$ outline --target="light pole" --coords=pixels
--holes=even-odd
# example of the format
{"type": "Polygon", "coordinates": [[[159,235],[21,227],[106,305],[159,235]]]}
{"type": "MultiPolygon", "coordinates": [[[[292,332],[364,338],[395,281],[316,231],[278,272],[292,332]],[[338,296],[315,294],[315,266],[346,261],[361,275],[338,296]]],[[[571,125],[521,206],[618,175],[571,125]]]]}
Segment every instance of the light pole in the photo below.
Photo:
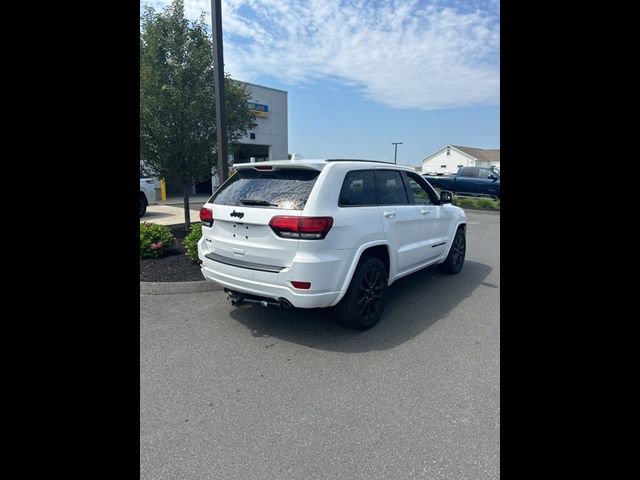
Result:
{"type": "Polygon", "coordinates": [[[212,12],[212,30],[214,53],[214,77],[217,137],[216,150],[218,158],[218,170],[219,184],[221,185],[228,178],[228,160],[227,155],[228,147],[227,142],[226,119],[225,105],[224,76],[223,46],[222,35],[221,4],[221,0],[211,0],[212,12]]]}
{"type": "Polygon", "coordinates": [[[394,163],[395,164],[396,164],[397,156],[397,146],[400,144],[402,144],[402,142],[390,142],[395,146],[394,163]]]}

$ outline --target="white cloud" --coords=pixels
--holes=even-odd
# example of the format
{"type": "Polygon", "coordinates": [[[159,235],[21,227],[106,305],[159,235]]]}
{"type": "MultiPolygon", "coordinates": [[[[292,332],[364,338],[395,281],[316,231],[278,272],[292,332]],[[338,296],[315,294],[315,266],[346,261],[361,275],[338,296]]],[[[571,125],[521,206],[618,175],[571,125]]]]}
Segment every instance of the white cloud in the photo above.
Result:
{"type": "MultiPolygon", "coordinates": [[[[330,78],[358,88],[365,97],[388,106],[402,108],[431,109],[477,105],[497,105],[499,101],[499,24],[496,15],[477,9],[465,11],[437,4],[421,5],[415,0],[383,0],[376,2],[369,0],[223,0],[223,29],[225,36],[225,69],[235,78],[252,81],[265,76],[290,84],[304,84],[330,78]]],[[[210,23],[210,0],[185,0],[186,16],[196,19],[202,10],[207,12],[206,20],[210,23]]]]}

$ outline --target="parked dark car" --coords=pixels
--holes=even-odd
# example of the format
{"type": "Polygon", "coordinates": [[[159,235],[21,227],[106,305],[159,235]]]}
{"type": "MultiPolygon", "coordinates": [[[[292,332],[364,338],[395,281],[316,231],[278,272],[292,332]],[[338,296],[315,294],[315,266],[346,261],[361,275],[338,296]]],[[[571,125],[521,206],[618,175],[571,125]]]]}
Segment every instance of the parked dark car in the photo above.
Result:
{"type": "Polygon", "coordinates": [[[422,175],[433,187],[460,195],[473,196],[487,196],[500,199],[500,175],[498,171],[492,168],[476,167],[460,167],[456,175],[452,176],[422,175]]]}

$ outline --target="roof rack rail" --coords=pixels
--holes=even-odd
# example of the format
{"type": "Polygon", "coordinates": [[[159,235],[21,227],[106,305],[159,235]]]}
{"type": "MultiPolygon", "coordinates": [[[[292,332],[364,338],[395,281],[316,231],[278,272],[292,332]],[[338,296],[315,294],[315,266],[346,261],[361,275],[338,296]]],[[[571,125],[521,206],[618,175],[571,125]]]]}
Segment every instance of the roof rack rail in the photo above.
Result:
{"type": "Polygon", "coordinates": [[[359,159],[327,159],[326,162],[338,162],[342,161],[349,162],[363,162],[378,163],[389,164],[394,165],[394,163],[390,162],[373,160],[359,159]]]}

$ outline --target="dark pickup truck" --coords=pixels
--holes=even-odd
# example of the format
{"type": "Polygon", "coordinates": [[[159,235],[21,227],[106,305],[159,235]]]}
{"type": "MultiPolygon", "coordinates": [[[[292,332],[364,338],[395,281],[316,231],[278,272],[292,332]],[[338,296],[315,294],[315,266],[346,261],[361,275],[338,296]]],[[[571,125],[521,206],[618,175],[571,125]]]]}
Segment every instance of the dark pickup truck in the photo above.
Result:
{"type": "Polygon", "coordinates": [[[475,196],[487,196],[500,199],[500,175],[495,169],[480,167],[460,167],[455,176],[422,175],[433,187],[460,195],[475,196]]]}

